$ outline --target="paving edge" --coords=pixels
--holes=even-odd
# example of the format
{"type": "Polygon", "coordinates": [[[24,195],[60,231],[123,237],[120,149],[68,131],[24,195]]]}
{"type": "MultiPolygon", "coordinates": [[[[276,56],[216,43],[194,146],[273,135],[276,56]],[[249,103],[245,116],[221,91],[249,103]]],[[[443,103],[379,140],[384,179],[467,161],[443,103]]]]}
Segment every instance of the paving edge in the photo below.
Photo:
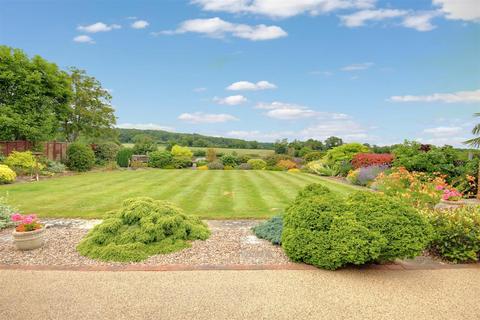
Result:
{"type": "MultiPolygon", "coordinates": [[[[152,266],[148,265],[132,265],[110,266],[67,266],[45,265],[14,265],[0,264],[0,270],[53,271],[110,271],[114,272],[131,271],[157,271],[161,272],[170,271],[201,271],[224,270],[235,270],[240,271],[245,270],[321,270],[313,266],[304,264],[269,264],[253,265],[239,264],[217,265],[191,265],[183,264],[161,265],[152,266]]],[[[372,270],[401,270],[405,271],[420,270],[462,269],[480,269],[480,263],[464,264],[447,264],[427,265],[429,266],[401,263],[395,264],[373,265],[358,267],[348,267],[343,270],[357,270],[361,271],[372,270]]]]}

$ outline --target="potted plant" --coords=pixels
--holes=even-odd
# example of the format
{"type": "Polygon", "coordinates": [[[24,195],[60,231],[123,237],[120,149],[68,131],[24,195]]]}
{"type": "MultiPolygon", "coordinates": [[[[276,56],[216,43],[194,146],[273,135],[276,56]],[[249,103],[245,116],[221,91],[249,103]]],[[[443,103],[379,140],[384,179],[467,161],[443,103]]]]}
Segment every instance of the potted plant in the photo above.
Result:
{"type": "Polygon", "coordinates": [[[42,246],[44,242],[45,227],[37,221],[37,216],[33,214],[27,215],[22,215],[18,213],[12,214],[12,220],[17,224],[15,229],[12,234],[13,236],[14,243],[17,249],[22,250],[29,250],[38,248],[42,246]]]}

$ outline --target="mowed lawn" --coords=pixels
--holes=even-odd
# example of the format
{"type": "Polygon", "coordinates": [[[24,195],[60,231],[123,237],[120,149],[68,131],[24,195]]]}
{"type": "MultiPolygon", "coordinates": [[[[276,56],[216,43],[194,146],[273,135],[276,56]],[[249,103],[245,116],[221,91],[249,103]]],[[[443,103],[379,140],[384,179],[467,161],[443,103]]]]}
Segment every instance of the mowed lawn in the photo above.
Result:
{"type": "Polygon", "coordinates": [[[71,176],[62,177],[31,183],[22,183],[0,187],[0,195],[8,194],[8,201],[25,213],[37,213],[41,217],[67,217],[102,218],[107,212],[120,206],[123,200],[132,197],[144,196],[170,201],[178,205],[187,213],[210,219],[257,218],[265,218],[281,212],[295,196],[300,189],[309,183],[320,183],[342,194],[347,194],[356,188],[351,186],[309,174],[268,171],[213,171],[144,169],[135,171],[127,170],[107,172],[93,172],[71,176]]]}

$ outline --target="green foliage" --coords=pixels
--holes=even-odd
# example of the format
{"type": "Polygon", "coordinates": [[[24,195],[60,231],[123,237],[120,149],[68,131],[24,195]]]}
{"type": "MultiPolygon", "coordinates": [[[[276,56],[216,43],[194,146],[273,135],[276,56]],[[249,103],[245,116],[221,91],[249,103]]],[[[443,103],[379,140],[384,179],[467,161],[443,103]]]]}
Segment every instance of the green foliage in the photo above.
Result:
{"type": "Polygon", "coordinates": [[[172,148],[171,153],[174,157],[186,157],[191,158],[193,155],[192,151],[187,147],[183,147],[178,145],[174,145],[172,148]]]}
{"type": "Polygon", "coordinates": [[[326,164],[333,165],[342,165],[342,163],[349,163],[352,159],[355,154],[360,153],[368,152],[369,151],[368,147],[358,143],[350,143],[348,144],[344,144],[340,146],[335,147],[327,152],[325,156],[326,164]]]}
{"type": "Polygon", "coordinates": [[[207,165],[207,166],[209,170],[223,170],[224,168],[224,164],[223,166],[222,162],[216,160],[212,162],[209,162],[207,165]]]}
{"type": "Polygon", "coordinates": [[[11,217],[14,213],[19,212],[14,208],[9,205],[6,198],[4,197],[0,197],[0,230],[14,225],[14,224],[11,219],[11,217]]]}
{"type": "Polygon", "coordinates": [[[305,160],[305,161],[309,162],[317,160],[320,160],[325,154],[324,152],[318,151],[313,151],[315,152],[310,152],[304,155],[303,157],[305,160]]]}
{"type": "Polygon", "coordinates": [[[267,165],[267,167],[272,167],[276,166],[279,161],[284,160],[292,160],[292,157],[288,155],[284,154],[271,154],[273,155],[268,155],[264,157],[263,158],[267,165]]]}
{"type": "Polygon", "coordinates": [[[229,154],[224,154],[220,159],[220,160],[224,166],[228,166],[233,167],[237,166],[240,162],[239,162],[237,157],[235,155],[229,154]]]}
{"type": "Polygon", "coordinates": [[[327,269],[336,269],[349,264],[354,264],[358,265],[375,262],[391,261],[397,258],[412,257],[421,253],[430,240],[430,230],[427,221],[410,206],[397,199],[369,192],[358,192],[346,199],[338,196],[325,187],[312,185],[301,191],[295,200],[287,209],[284,218],[284,227],[282,237],[282,246],[289,257],[295,261],[300,261],[327,269]]]}
{"type": "Polygon", "coordinates": [[[103,142],[105,143],[101,143],[97,144],[94,150],[95,155],[97,163],[102,164],[106,163],[107,162],[115,161],[120,148],[118,145],[112,142],[103,142]]]}
{"type": "Polygon", "coordinates": [[[180,250],[190,246],[189,241],[200,239],[204,240],[208,238],[210,234],[207,226],[197,217],[184,214],[181,209],[166,201],[158,201],[145,197],[126,199],[121,208],[111,214],[103,222],[92,229],[76,248],[81,254],[94,259],[106,261],[142,261],[152,255],[168,253],[180,250]]]}
{"type": "Polygon", "coordinates": [[[147,135],[139,135],[134,138],[135,143],[133,149],[134,154],[139,155],[145,155],[151,152],[157,151],[158,147],[157,143],[153,140],[153,138],[147,135]]]}
{"type": "Polygon", "coordinates": [[[287,139],[282,139],[284,140],[277,140],[274,145],[274,149],[276,154],[287,154],[288,150],[288,143],[287,139]]]}
{"type": "Polygon", "coordinates": [[[6,184],[13,183],[16,179],[16,173],[6,165],[4,165],[0,164],[0,185],[2,184],[6,184]]]}
{"type": "Polygon", "coordinates": [[[327,138],[324,143],[325,145],[325,149],[327,150],[343,145],[343,140],[340,138],[333,136],[328,138],[327,138]]]}
{"type": "Polygon", "coordinates": [[[172,164],[173,168],[177,169],[188,168],[192,167],[193,161],[192,163],[191,157],[179,156],[175,156],[172,160],[172,164]]]}
{"type": "Polygon", "coordinates": [[[52,173],[61,173],[65,172],[66,168],[66,167],[63,163],[55,161],[49,160],[47,160],[45,169],[49,172],[52,173]]]}
{"type": "Polygon", "coordinates": [[[54,137],[59,128],[60,122],[67,112],[72,94],[68,74],[60,70],[56,65],[45,60],[38,56],[30,58],[20,49],[15,49],[5,46],[0,46],[0,140],[26,140],[36,142],[44,141],[54,137]]]}
{"type": "Polygon", "coordinates": [[[18,174],[31,174],[37,166],[41,169],[41,166],[30,151],[20,152],[14,151],[5,159],[4,163],[11,168],[18,174]]]}
{"type": "Polygon", "coordinates": [[[194,150],[193,155],[193,156],[198,157],[205,157],[206,155],[206,151],[202,149],[197,149],[199,150],[194,150]]]}
{"type": "Polygon", "coordinates": [[[454,210],[445,210],[437,211],[429,210],[424,212],[429,219],[433,227],[434,233],[433,239],[430,245],[430,249],[435,253],[448,260],[455,262],[465,262],[478,261],[480,257],[480,207],[467,206],[454,210]]]}
{"type": "Polygon", "coordinates": [[[266,168],[267,164],[264,160],[260,159],[252,159],[248,160],[247,164],[249,164],[253,170],[263,170],[266,168]]]}
{"type": "Polygon", "coordinates": [[[312,161],[308,163],[307,162],[306,168],[308,172],[316,174],[323,176],[336,176],[340,173],[338,167],[331,165],[326,164],[324,160],[315,160],[317,161],[312,161]]]}
{"type": "Polygon", "coordinates": [[[270,219],[252,228],[253,233],[259,238],[267,240],[277,245],[281,245],[281,239],[283,227],[283,220],[282,216],[275,216],[270,219]]]}
{"type": "Polygon", "coordinates": [[[67,163],[66,161],[67,166],[70,170],[82,172],[91,170],[95,163],[95,156],[93,150],[88,146],[83,144],[77,143],[73,143],[68,146],[67,151],[67,163]]]}
{"type": "Polygon", "coordinates": [[[238,168],[236,169],[243,170],[252,170],[252,165],[248,163],[242,163],[236,167],[238,168]]]}
{"type": "Polygon", "coordinates": [[[149,160],[148,164],[150,167],[157,168],[173,168],[173,157],[171,153],[167,151],[154,151],[149,153],[149,160]]]}
{"type": "Polygon", "coordinates": [[[129,163],[129,161],[134,153],[133,149],[131,148],[123,148],[118,151],[116,158],[117,163],[120,167],[124,167],[124,168],[128,167],[129,163]]]}

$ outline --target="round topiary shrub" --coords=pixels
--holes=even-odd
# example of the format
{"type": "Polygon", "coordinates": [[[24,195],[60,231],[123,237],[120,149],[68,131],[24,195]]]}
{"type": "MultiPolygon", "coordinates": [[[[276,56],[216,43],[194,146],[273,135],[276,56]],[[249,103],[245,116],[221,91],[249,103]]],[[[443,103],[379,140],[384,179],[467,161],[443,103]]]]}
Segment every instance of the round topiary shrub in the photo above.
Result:
{"type": "Polygon", "coordinates": [[[159,201],[145,197],[126,199],[120,209],[112,213],[100,224],[94,227],[79,244],[77,248],[80,254],[95,259],[106,261],[141,261],[153,255],[177,251],[189,247],[191,240],[206,240],[210,234],[207,226],[197,217],[184,214],[181,209],[166,201],[159,201]]]}
{"type": "Polygon", "coordinates": [[[0,184],[6,184],[13,183],[16,179],[16,173],[6,165],[4,165],[0,164],[0,184]]]}
{"type": "Polygon", "coordinates": [[[260,159],[251,159],[247,161],[247,164],[249,164],[253,170],[263,170],[267,167],[267,163],[264,160],[260,159]]]}
{"type": "Polygon", "coordinates": [[[92,169],[95,163],[95,156],[93,150],[89,146],[82,144],[78,143],[74,143],[69,145],[67,149],[67,163],[66,161],[67,166],[70,170],[82,172],[92,169]]]}
{"type": "Polygon", "coordinates": [[[428,222],[412,207],[395,198],[369,192],[359,192],[345,199],[333,193],[328,189],[319,185],[310,185],[302,190],[292,204],[287,208],[284,218],[284,227],[282,235],[282,245],[286,253],[292,260],[303,262],[327,269],[336,269],[349,264],[359,265],[368,263],[392,261],[397,258],[413,257],[421,253],[429,242],[431,231],[428,222]]]}
{"type": "Polygon", "coordinates": [[[173,163],[173,157],[171,153],[167,151],[154,151],[149,153],[149,159],[148,164],[150,167],[157,168],[169,168],[169,167],[173,168],[172,161],[173,163]]]}

